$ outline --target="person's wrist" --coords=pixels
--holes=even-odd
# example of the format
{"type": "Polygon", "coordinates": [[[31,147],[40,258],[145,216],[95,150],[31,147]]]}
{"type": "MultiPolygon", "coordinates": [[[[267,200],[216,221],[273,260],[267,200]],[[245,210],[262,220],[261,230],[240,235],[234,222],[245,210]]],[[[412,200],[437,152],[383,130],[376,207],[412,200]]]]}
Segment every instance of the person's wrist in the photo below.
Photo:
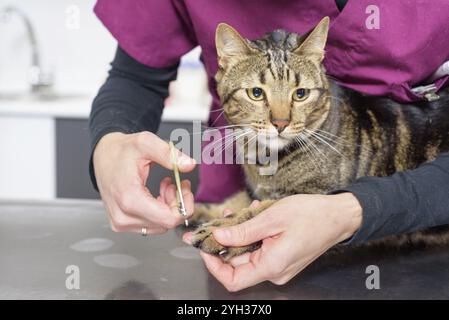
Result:
{"type": "Polygon", "coordinates": [[[96,162],[96,158],[99,153],[102,153],[103,150],[108,150],[110,145],[114,145],[125,136],[125,134],[120,132],[113,132],[105,135],[99,140],[94,150],[93,155],[93,160],[94,164],[96,162]]]}
{"type": "Polygon", "coordinates": [[[362,217],[363,210],[357,198],[353,194],[349,192],[345,192],[337,195],[333,195],[333,202],[335,206],[333,212],[336,215],[335,218],[337,220],[341,223],[341,230],[338,242],[341,242],[349,238],[355,234],[360,227],[362,223],[362,217]]]}
{"type": "Polygon", "coordinates": [[[124,139],[123,138],[127,135],[121,132],[112,132],[106,134],[98,141],[97,146],[97,147],[110,144],[110,143],[114,143],[118,140],[124,139]]]}

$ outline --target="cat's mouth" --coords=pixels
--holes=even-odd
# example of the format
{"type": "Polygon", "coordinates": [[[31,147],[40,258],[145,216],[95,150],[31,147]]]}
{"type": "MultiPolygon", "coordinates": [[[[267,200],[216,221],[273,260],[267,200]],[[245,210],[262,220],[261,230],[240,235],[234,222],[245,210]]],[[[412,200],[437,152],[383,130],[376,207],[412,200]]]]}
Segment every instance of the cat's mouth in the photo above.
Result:
{"type": "Polygon", "coordinates": [[[241,127],[243,133],[234,134],[234,137],[237,139],[241,138],[246,145],[250,145],[254,146],[256,144],[260,147],[265,148],[271,151],[275,151],[279,152],[293,144],[298,142],[298,137],[304,134],[303,130],[299,130],[296,128],[287,128],[281,132],[280,132],[273,127],[263,127],[245,126],[241,127]]]}
{"type": "Polygon", "coordinates": [[[294,134],[288,131],[283,132],[279,133],[278,131],[273,128],[273,130],[261,130],[256,131],[258,143],[263,147],[270,149],[270,151],[281,151],[295,141],[295,137],[299,134],[294,134]]]}

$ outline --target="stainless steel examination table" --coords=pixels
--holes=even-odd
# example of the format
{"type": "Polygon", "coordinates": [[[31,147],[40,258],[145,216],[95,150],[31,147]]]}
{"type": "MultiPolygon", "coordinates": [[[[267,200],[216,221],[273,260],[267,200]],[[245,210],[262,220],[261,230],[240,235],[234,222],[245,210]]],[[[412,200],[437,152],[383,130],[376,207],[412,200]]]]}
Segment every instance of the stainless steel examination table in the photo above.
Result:
{"type": "Polygon", "coordinates": [[[413,299],[449,299],[449,249],[419,250],[395,253],[354,253],[330,259],[323,258],[284,286],[277,286],[267,283],[236,293],[229,293],[207,272],[196,250],[184,244],[180,239],[181,230],[171,231],[165,235],[144,237],[136,234],[117,234],[110,230],[104,210],[100,202],[94,201],[60,200],[49,202],[20,202],[6,201],[0,202],[0,298],[5,299],[226,299],[413,299]],[[367,289],[365,281],[370,275],[365,271],[370,264],[379,267],[380,289],[367,289]],[[79,288],[72,280],[75,275],[79,281],[79,288]]]}

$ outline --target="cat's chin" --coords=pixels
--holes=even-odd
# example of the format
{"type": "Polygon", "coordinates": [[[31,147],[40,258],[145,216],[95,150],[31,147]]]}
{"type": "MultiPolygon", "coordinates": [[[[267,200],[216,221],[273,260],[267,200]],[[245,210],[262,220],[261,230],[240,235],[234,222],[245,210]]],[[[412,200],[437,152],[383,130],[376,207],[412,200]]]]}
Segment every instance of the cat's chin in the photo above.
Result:
{"type": "Polygon", "coordinates": [[[292,140],[279,136],[267,136],[263,135],[258,137],[258,143],[263,147],[267,148],[271,151],[278,151],[278,152],[282,150],[292,143],[292,140]]]}

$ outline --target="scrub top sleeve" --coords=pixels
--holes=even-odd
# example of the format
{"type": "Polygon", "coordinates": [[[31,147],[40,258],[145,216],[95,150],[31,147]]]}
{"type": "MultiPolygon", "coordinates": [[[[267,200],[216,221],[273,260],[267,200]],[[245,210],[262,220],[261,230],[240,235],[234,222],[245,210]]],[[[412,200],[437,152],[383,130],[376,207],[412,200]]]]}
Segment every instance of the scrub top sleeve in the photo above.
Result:
{"type": "Polygon", "coordinates": [[[120,47],[136,60],[141,63],[154,68],[161,68],[173,66],[179,62],[180,57],[198,45],[192,28],[187,10],[181,6],[175,6],[171,0],[153,0],[149,1],[139,0],[98,0],[93,11],[117,41],[120,47]]]}

